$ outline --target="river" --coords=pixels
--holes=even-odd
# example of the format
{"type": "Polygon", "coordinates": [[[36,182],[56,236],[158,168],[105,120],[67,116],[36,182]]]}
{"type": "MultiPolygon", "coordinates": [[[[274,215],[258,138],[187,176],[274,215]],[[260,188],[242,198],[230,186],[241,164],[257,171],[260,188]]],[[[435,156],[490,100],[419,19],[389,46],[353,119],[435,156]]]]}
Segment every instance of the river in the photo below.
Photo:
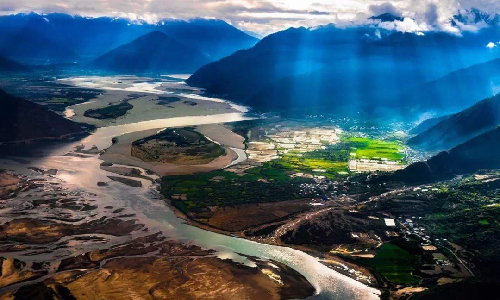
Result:
{"type": "MultiPolygon", "coordinates": [[[[317,290],[318,294],[309,299],[378,299],[380,294],[378,290],[366,286],[323,265],[318,259],[300,251],[285,247],[263,244],[243,239],[210,232],[187,224],[176,216],[163,201],[157,191],[157,187],[148,180],[141,180],[143,184],[142,188],[129,187],[114,181],[106,188],[96,186],[98,181],[108,181],[107,176],[113,174],[99,168],[101,161],[98,155],[89,155],[85,157],[68,156],[64,154],[74,152],[77,146],[83,144],[87,150],[96,145],[100,149],[105,149],[110,146],[113,137],[132,132],[165,127],[196,125],[239,121],[249,118],[242,112],[204,116],[171,118],[98,128],[93,134],[80,141],[59,146],[46,151],[44,156],[31,160],[30,165],[46,169],[54,168],[59,170],[55,177],[64,182],[73,189],[82,190],[95,195],[99,206],[113,205],[126,207],[137,215],[138,220],[149,227],[149,232],[160,231],[167,236],[185,242],[191,242],[200,246],[218,251],[218,256],[245,263],[250,263],[241,254],[279,261],[293,268],[305,276],[317,290]]],[[[15,164],[9,163],[9,169],[17,168],[15,164]]],[[[19,173],[22,173],[21,169],[27,166],[19,166],[19,173]]]]}

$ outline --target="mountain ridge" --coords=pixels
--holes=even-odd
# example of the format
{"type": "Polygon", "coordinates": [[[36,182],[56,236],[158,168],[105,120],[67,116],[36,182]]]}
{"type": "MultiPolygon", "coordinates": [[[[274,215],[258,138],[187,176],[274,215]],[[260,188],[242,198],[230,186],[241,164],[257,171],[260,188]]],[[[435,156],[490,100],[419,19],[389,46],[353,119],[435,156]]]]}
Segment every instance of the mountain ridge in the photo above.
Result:
{"type": "Polygon", "coordinates": [[[462,111],[452,115],[439,122],[433,126],[413,137],[408,140],[408,145],[425,149],[429,151],[443,150],[451,148],[466,141],[471,138],[494,128],[500,124],[500,93],[492,97],[487,98],[478,102],[472,106],[462,111]]]}
{"type": "Polygon", "coordinates": [[[451,179],[456,176],[475,172],[482,169],[500,169],[500,158],[494,150],[500,148],[500,127],[496,127],[495,129],[485,132],[455,147],[448,151],[444,151],[423,162],[417,162],[410,165],[404,169],[396,171],[392,174],[375,177],[373,180],[377,182],[392,181],[397,181],[409,183],[424,183],[451,179]]]}
{"type": "Polygon", "coordinates": [[[92,62],[91,66],[96,68],[114,72],[123,72],[142,73],[159,72],[188,73],[209,62],[210,60],[207,56],[195,49],[180,42],[160,31],[153,31],[137,38],[131,42],[120,46],[112,50],[101,56],[92,62]]]}
{"type": "Polygon", "coordinates": [[[64,118],[56,113],[49,110],[40,105],[18,97],[13,96],[0,89],[0,143],[24,141],[30,141],[44,139],[57,139],[77,134],[82,134],[86,132],[89,126],[82,128],[82,125],[64,118]]]}

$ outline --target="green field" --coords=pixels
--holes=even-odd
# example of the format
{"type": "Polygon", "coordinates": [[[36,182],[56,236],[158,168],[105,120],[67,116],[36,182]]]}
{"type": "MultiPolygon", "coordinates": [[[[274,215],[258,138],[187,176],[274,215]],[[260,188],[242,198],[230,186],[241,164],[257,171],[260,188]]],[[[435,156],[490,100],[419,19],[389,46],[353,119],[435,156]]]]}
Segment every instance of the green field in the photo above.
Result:
{"type": "Polygon", "coordinates": [[[420,279],[412,275],[412,272],[419,263],[421,258],[417,255],[413,255],[394,244],[389,243],[385,243],[377,249],[375,257],[370,259],[366,258],[359,260],[363,263],[371,267],[391,282],[397,284],[412,285],[416,285],[420,283],[420,279]]]}
{"type": "Polygon", "coordinates": [[[312,179],[298,178],[292,178],[285,173],[285,170],[276,168],[269,164],[263,166],[254,168],[248,170],[241,176],[229,171],[220,170],[202,174],[198,174],[186,176],[166,176],[162,178],[162,194],[168,198],[174,195],[185,195],[187,200],[174,200],[173,204],[184,212],[204,208],[208,206],[220,206],[249,203],[253,203],[276,202],[310,197],[313,195],[302,194],[300,187],[300,183],[312,182],[312,179]]]}
{"type": "Polygon", "coordinates": [[[319,175],[324,175],[328,177],[335,177],[339,176],[338,172],[347,172],[348,162],[347,160],[341,161],[336,161],[323,158],[317,158],[310,154],[305,153],[303,156],[298,156],[292,153],[293,154],[287,154],[282,157],[273,163],[285,169],[292,170],[296,172],[300,172],[311,173],[319,175]],[[325,170],[326,172],[313,171],[321,169],[319,170],[325,170]]]}
{"type": "Polygon", "coordinates": [[[353,158],[350,153],[356,153],[356,158],[380,159],[385,158],[389,160],[402,162],[405,157],[402,144],[398,142],[391,142],[368,138],[360,137],[343,137],[339,143],[331,145],[325,145],[325,149],[322,149],[304,153],[289,152],[273,162],[276,165],[282,168],[290,170],[294,172],[302,172],[319,175],[324,175],[329,178],[334,179],[339,177],[343,177],[344,172],[348,172],[348,161],[353,158]],[[319,169],[323,172],[314,171],[319,169]]]}
{"type": "Polygon", "coordinates": [[[353,149],[356,154],[356,158],[378,159],[385,158],[389,160],[396,161],[402,161],[405,157],[404,150],[403,152],[404,147],[401,143],[394,141],[384,141],[370,138],[362,137],[350,137],[345,139],[345,142],[349,143],[353,149]]]}

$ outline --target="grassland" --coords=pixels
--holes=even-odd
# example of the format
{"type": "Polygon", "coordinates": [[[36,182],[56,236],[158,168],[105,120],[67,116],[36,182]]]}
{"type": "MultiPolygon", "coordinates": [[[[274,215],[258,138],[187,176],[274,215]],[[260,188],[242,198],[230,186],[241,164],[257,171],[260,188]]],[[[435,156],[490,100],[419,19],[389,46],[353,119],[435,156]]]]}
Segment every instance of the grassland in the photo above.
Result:
{"type": "Polygon", "coordinates": [[[84,116],[96,119],[115,119],[124,115],[130,110],[134,107],[133,106],[127,102],[121,102],[121,103],[113,105],[111,105],[101,108],[96,109],[92,109],[85,111],[84,116]]]}

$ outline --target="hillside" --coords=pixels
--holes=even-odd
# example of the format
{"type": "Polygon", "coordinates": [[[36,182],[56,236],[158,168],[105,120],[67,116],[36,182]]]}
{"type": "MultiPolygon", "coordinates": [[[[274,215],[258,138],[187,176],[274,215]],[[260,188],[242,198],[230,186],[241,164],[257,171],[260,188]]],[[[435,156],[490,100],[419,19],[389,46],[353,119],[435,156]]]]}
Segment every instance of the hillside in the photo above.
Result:
{"type": "Polygon", "coordinates": [[[484,98],[493,96],[496,93],[494,87],[500,85],[500,59],[495,59],[490,61],[473,65],[469,67],[457,70],[445,76],[430,82],[420,85],[401,94],[400,98],[421,108],[432,108],[436,111],[444,111],[448,112],[461,110],[484,98]]]}
{"type": "Polygon", "coordinates": [[[500,93],[495,96],[485,99],[466,109],[458,113],[451,115],[428,129],[409,139],[407,143],[412,146],[425,149],[429,151],[444,150],[449,149],[468,140],[473,137],[490,130],[500,125],[500,93]]]}
{"type": "Polygon", "coordinates": [[[0,57],[0,72],[16,72],[29,71],[29,68],[28,68],[23,65],[5,57],[1,56],[0,57]]]}
{"type": "MultiPolygon", "coordinates": [[[[337,104],[350,103],[362,106],[382,106],[399,109],[403,112],[409,112],[408,108],[431,109],[445,103],[455,103],[449,98],[437,99],[436,104],[427,99],[423,100],[406,92],[429,81],[444,76],[454,70],[496,57],[494,53],[485,48],[486,40],[492,35],[500,37],[500,32],[492,31],[486,35],[479,33],[474,36],[467,34],[461,37],[435,32],[430,32],[423,35],[390,31],[378,28],[360,27],[339,28],[331,25],[314,29],[300,28],[291,28],[268,36],[248,50],[239,51],[230,56],[202,67],[187,80],[190,85],[205,88],[209,94],[222,95],[236,101],[263,108],[308,107],[312,104],[335,109],[337,104]],[[478,39],[485,39],[485,44],[477,43],[478,39]]],[[[470,100],[457,104],[461,109],[471,104],[470,100]]]]}
{"type": "Polygon", "coordinates": [[[50,138],[58,138],[66,135],[70,135],[84,132],[85,130],[81,125],[66,119],[59,115],[39,105],[24,99],[12,96],[0,89],[0,143],[5,142],[50,138]]]}
{"type": "Polygon", "coordinates": [[[446,115],[440,117],[430,118],[423,121],[418,124],[409,131],[410,134],[412,134],[416,135],[421,133],[427,130],[442,121],[450,117],[448,116],[450,115],[446,115]]]}
{"type": "Polygon", "coordinates": [[[419,183],[450,179],[457,175],[471,173],[483,169],[500,169],[500,156],[498,156],[496,151],[500,146],[500,126],[496,128],[480,135],[448,151],[442,152],[424,162],[419,162],[412,164],[406,168],[395,172],[394,174],[377,178],[376,180],[384,180],[401,181],[411,183],[419,183]]]}
{"type": "Polygon", "coordinates": [[[181,73],[189,73],[209,62],[209,58],[201,52],[174,39],[159,31],[154,31],[138,38],[130,43],[121,46],[107,53],[93,61],[91,65],[96,68],[114,72],[135,73],[162,72],[181,73]]]}

